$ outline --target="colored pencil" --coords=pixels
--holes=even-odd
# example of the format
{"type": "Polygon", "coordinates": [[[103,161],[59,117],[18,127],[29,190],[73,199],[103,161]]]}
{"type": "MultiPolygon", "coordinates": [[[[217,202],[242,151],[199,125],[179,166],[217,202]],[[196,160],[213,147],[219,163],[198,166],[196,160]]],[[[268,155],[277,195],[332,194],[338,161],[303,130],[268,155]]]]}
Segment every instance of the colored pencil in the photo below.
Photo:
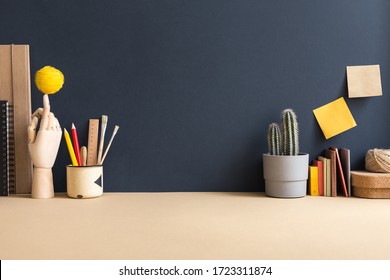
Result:
{"type": "Polygon", "coordinates": [[[79,166],[76,158],[74,150],[72,144],[69,134],[65,128],[64,129],[64,136],[68,149],[72,163],[73,166],[79,166]]]}
{"type": "Polygon", "coordinates": [[[76,158],[77,161],[79,166],[82,166],[80,151],[79,143],[78,138],[76,127],[75,126],[73,122],[72,124],[72,128],[71,130],[72,134],[73,146],[76,158]]]}

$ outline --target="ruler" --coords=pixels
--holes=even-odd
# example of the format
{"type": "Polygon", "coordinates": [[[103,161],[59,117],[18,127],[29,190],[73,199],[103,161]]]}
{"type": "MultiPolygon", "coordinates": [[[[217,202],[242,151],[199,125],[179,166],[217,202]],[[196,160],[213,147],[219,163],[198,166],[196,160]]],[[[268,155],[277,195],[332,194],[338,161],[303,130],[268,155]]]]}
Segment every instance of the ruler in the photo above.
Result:
{"type": "Polygon", "coordinates": [[[98,164],[97,163],[97,155],[99,131],[99,119],[89,119],[88,143],[87,154],[87,165],[89,166],[98,164]]]}

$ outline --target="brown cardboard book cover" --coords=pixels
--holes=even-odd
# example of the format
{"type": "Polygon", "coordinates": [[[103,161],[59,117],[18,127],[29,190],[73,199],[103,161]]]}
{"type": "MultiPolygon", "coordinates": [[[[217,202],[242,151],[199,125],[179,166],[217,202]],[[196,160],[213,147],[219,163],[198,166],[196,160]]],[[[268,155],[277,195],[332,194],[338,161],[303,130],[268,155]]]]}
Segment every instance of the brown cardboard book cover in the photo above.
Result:
{"type": "Polygon", "coordinates": [[[15,192],[19,194],[31,192],[32,176],[32,164],[28,150],[27,129],[30,122],[31,112],[31,95],[30,74],[29,45],[0,45],[0,98],[8,101],[13,109],[13,135],[15,148],[14,149],[14,156],[15,180],[16,188],[15,192]]]}

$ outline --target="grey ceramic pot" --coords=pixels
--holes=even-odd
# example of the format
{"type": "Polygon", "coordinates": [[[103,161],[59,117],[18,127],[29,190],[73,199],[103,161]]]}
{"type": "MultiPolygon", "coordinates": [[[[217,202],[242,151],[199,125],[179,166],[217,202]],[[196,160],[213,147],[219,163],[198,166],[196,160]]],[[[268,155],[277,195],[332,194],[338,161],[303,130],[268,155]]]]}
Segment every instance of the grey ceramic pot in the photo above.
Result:
{"type": "Polygon", "coordinates": [[[267,196],[283,198],[293,198],[304,197],[307,192],[308,166],[309,162],[309,154],[302,153],[296,156],[277,156],[275,155],[263,154],[263,168],[265,184],[265,192],[267,196]]]}

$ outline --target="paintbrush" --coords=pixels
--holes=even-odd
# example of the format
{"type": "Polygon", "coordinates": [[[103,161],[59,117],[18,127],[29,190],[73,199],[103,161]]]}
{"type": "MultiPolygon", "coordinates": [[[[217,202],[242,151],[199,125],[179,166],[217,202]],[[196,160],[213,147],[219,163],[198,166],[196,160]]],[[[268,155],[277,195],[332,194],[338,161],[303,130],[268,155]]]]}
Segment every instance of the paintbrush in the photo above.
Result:
{"type": "Polygon", "coordinates": [[[119,128],[120,127],[116,125],[112,134],[111,138],[107,147],[104,153],[103,157],[101,161],[101,164],[103,164],[103,163],[112,143],[115,136],[119,128]]]}

